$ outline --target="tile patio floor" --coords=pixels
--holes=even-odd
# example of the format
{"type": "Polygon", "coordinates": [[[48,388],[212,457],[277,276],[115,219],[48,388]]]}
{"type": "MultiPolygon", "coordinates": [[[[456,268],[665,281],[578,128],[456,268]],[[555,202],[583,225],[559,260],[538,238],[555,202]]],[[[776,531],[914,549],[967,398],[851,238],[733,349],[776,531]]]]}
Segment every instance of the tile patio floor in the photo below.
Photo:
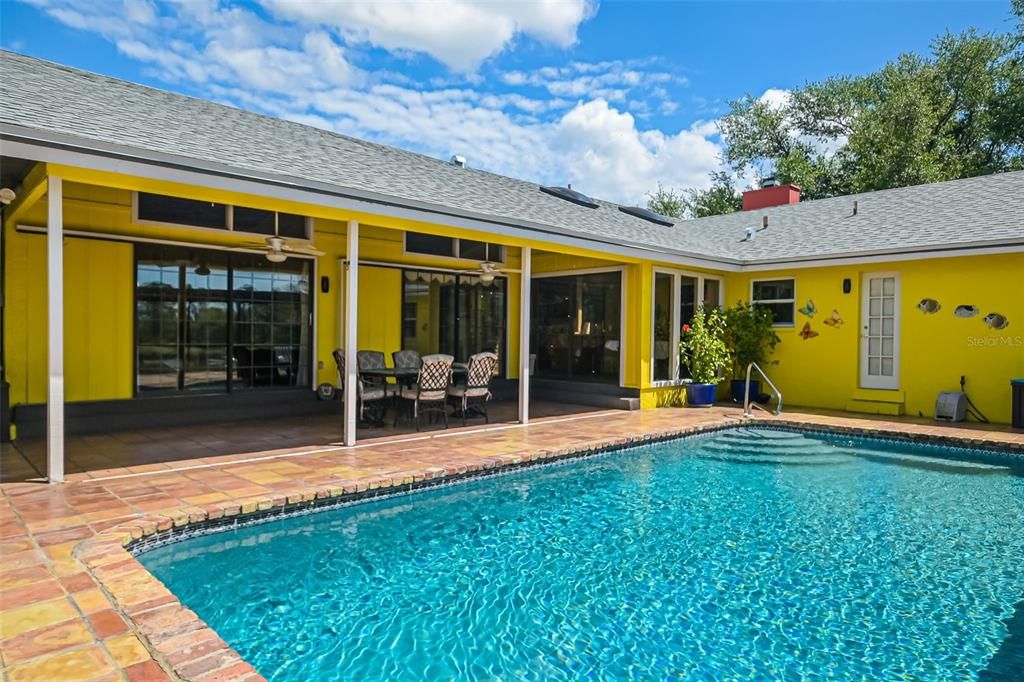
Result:
{"type": "MultiPolygon", "coordinates": [[[[158,471],[117,472],[52,486],[28,481],[0,484],[0,655],[4,678],[11,682],[61,680],[257,680],[262,678],[193,613],[184,607],[123,548],[132,540],[192,523],[380,489],[395,489],[419,481],[500,467],[735,423],[741,419],[738,408],[716,407],[708,410],[664,409],[635,412],[608,411],[539,420],[527,427],[508,425],[477,432],[441,431],[419,437],[403,436],[348,448],[335,446],[268,453],[256,458],[242,455],[160,463],[158,471]]],[[[920,420],[882,420],[835,413],[789,412],[776,421],[836,429],[856,429],[924,436],[949,436],[1024,451],[1024,433],[970,426],[941,426],[920,420]]]]}
{"type": "MultiPolygon", "coordinates": [[[[341,439],[341,414],[245,421],[71,436],[66,439],[65,473],[68,481],[171,469],[178,467],[273,455],[280,452],[338,446],[341,439]]],[[[0,445],[0,483],[45,479],[46,459],[46,441],[41,437],[0,445]]],[[[402,419],[396,427],[392,426],[393,413],[389,413],[384,426],[361,426],[358,431],[358,442],[364,443],[416,433],[415,422],[402,419]]],[[[532,401],[531,416],[539,418],[594,412],[600,409],[576,404],[532,401]]],[[[517,403],[496,401],[489,408],[490,425],[516,423],[517,403]]],[[[467,420],[468,428],[479,428],[485,425],[481,416],[467,420]]],[[[439,423],[423,425],[423,434],[433,433],[444,427],[439,423]]],[[[462,427],[461,419],[450,417],[450,432],[462,427]]]]}

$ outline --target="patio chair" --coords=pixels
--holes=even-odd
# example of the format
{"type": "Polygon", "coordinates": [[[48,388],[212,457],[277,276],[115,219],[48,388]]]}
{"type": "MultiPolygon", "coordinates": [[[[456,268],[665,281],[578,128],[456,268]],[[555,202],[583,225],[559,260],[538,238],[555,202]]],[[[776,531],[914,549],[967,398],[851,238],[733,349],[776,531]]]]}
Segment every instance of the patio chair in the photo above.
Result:
{"type": "MultiPolygon", "coordinates": [[[[453,356],[434,353],[423,357],[417,381],[414,386],[402,388],[400,394],[401,401],[411,403],[413,417],[416,421],[416,429],[420,430],[423,413],[438,412],[443,416],[446,429],[448,425],[447,402],[447,390],[451,383],[453,356]]],[[[398,424],[399,410],[396,410],[394,426],[398,424]]]]}
{"type": "MultiPolygon", "coordinates": [[[[420,352],[413,350],[400,350],[392,352],[393,364],[396,369],[401,369],[405,368],[419,370],[422,363],[420,352]]],[[[415,384],[414,380],[401,380],[400,378],[399,382],[406,386],[410,387],[415,384]]]]}
{"type": "Polygon", "coordinates": [[[492,397],[489,387],[492,379],[496,375],[498,364],[498,356],[492,352],[482,352],[472,355],[469,359],[467,368],[466,383],[450,386],[447,391],[449,399],[456,403],[461,413],[463,423],[465,427],[467,414],[471,409],[485,418],[485,423],[489,423],[489,418],[487,406],[492,397]]]}
{"type": "MultiPolygon", "coordinates": [[[[367,386],[361,375],[357,375],[357,393],[359,416],[360,421],[366,421],[365,414],[370,411],[377,418],[372,421],[382,424],[391,395],[386,386],[382,389],[376,386],[367,386]]],[[[337,348],[332,353],[338,372],[340,390],[344,392],[345,378],[345,354],[343,349],[337,348]]]]}

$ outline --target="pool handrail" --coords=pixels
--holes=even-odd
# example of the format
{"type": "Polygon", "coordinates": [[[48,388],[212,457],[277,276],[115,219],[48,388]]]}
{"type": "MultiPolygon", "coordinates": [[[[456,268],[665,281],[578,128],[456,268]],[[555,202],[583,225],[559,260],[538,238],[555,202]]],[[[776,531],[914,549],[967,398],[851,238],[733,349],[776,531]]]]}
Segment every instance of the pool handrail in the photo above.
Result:
{"type": "Polygon", "coordinates": [[[772,390],[777,399],[777,406],[774,413],[777,417],[782,411],[783,399],[781,391],[775,386],[762,369],[755,362],[751,362],[747,365],[744,392],[744,411],[743,416],[747,418],[753,418],[752,408],[756,408],[769,413],[770,411],[755,401],[751,401],[749,395],[752,369],[756,369],[760,376],[772,390]]]}

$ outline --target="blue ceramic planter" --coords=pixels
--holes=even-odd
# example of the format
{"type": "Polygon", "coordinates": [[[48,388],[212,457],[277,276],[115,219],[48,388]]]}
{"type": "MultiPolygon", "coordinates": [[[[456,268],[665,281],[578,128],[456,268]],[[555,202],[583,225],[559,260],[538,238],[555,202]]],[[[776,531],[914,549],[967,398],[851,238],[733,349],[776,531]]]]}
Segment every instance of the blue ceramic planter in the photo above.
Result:
{"type": "Polygon", "coordinates": [[[714,404],[716,398],[717,388],[717,384],[695,384],[687,384],[687,405],[693,407],[709,407],[714,404]]]}

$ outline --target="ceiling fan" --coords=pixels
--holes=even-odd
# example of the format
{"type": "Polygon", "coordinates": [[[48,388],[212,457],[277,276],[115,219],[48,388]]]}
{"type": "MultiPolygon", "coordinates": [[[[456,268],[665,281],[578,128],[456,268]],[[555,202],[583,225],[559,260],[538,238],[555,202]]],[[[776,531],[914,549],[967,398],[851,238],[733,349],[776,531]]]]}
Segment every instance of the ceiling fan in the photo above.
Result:
{"type": "Polygon", "coordinates": [[[477,276],[483,284],[491,284],[497,275],[502,274],[515,273],[520,272],[519,270],[503,268],[500,263],[489,261],[482,261],[480,265],[479,269],[471,272],[475,272],[477,276]]]}
{"type": "Polygon", "coordinates": [[[263,242],[256,241],[244,243],[240,249],[245,250],[260,249],[265,251],[265,256],[268,261],[275,263],[285,262],[289,255],[322,256],[326,254],[306,243],[292,243],[287,238],[276,236],[267,236],[263,242]]]}

